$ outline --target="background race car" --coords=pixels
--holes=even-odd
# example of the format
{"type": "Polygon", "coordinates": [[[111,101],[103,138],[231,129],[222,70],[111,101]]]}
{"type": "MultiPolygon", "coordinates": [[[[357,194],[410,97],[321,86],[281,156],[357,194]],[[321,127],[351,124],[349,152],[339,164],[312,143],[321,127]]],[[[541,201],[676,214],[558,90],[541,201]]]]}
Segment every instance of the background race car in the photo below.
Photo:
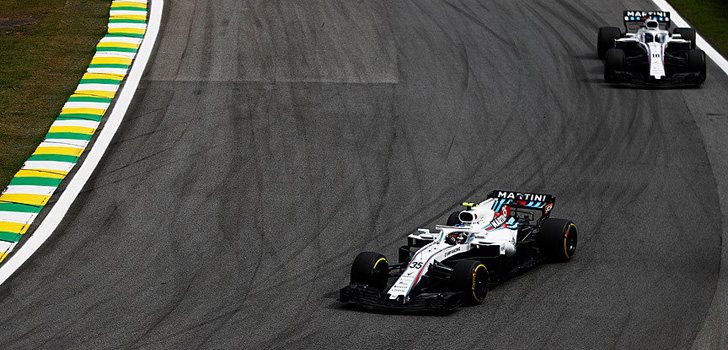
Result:
{"type": "Polygon", "coordinates": [[[669,12],[659,11],[624,11],[624,32],[616,27],[601,27],[598,32],[597,52],[600,58],[605,60],[604,73],[605,81],[609,83],[626,83],[652,85],[700,85],[705,81],[707,72],[705,52],[696,48],[696,31],[691,28],[676,28],[671,32],[669,31],[671,23],[669,12]]]}
{"type": "Polygon", "coordinates": [[[391,264],[384,255],[373,252],[361,252],[352,263],[350,284],[340,290],[340,300],[345,303],[358,305],[366,308],[392,310],[452,310],[463,304],[478,304],[483,302],[490,287],[506,279],[547,260],[561,262],[570,260],[575,253],[577,242],[577,230],[575,224],[569,220],[550,218],[555,199],[552,195],[498,191],[492,191],[482,203],[464,203],[464,209],[451,213],[446,225],[438,225],[433,233],[428,229],[421,229],[408,236],[408,244],[400,248],[398,264],[391,264]]]}

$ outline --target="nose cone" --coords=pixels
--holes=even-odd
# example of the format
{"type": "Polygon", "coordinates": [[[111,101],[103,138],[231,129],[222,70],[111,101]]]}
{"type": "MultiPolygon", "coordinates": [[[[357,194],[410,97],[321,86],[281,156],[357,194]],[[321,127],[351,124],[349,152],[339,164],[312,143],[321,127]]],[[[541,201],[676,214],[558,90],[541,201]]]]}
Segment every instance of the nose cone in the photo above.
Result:
{"type": "Polygon", "coordinates": [[[656,79],[660,79],[665,76],[664,59],[663,45],[659,43],[652,42],[647,44],[648,48],[649,61],[650,65],[650,76],[656,79]]]}

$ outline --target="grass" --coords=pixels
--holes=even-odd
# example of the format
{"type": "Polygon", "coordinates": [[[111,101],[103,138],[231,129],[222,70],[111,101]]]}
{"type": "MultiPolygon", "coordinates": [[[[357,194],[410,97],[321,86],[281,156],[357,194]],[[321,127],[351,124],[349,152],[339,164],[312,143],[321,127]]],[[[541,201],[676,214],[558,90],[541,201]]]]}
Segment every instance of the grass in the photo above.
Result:
{"type": "Polygon", "coordinates": [[[698,32],[718,50],[724,55],[728,54],[728,0],[667,0],[691,25],[697,28],[698,32]]]}
{"type": "Polygon", "coordinates": [[[15,173],[42,140],[50,125],[61,110],[62,105],[75,89],[94,53],[96,43],[105,34],[110,0],[0,0],[0,189],[4,188],[15,173]]]}

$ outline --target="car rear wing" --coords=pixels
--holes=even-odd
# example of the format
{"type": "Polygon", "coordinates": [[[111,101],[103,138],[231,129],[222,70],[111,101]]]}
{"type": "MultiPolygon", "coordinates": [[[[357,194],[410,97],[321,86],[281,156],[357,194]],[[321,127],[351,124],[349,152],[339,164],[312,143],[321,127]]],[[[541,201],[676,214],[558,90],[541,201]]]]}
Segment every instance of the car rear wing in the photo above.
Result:
{"type": "Polygon", "coordinates": [[[624,22],[625,28],[628,33],[633,33],[640,29],[646,20],[652,19],[658,22],[660,28],[664,30],[669,30],[671,23],[670,12],[666,11],[624,11],[624,22]]]}
{"type": "Polygon", "coordinates": [[[497,199],[494,204],[493,210],[497,211],[501,210],[503,206],[507,206],[517,208],[536,210],[541,210],[544,217],[548,216],[555,202],[555,197],[551,195],[547,194],[525,193],[499,190],[495,190],[488,194],[487,198],[489,199],[493,198],[497,199]]]}

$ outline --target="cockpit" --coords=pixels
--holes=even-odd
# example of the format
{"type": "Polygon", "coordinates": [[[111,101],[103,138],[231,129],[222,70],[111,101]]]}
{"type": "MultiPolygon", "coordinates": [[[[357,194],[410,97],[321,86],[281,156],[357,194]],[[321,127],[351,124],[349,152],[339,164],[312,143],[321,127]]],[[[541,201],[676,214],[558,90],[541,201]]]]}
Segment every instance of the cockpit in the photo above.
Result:
{"type": "Polygon", "coordinates": [[[469,232],[461,231],[448,232],[445,238],[445,242],[452,245],[459,244],[463,244],[466,242],[468,237],[470,233],[469,232]]]}
{"type": "Polygon", "coordinates": [[[662,44],[666,42],[667,38],[667,32],[661,29],[658,21],[651,19],[647,19],[641,26],[640,34],[638,33],[642,42],[646,44],[653,43],[658,43],[662,44]]]}
{"type": "Polygon", "coordinates": [[[656,42],[657,43],[665,43],[667,37],[666,33],[644,32],[643,34],[642,41],[647,44],[648,43],[656,42]]]}

